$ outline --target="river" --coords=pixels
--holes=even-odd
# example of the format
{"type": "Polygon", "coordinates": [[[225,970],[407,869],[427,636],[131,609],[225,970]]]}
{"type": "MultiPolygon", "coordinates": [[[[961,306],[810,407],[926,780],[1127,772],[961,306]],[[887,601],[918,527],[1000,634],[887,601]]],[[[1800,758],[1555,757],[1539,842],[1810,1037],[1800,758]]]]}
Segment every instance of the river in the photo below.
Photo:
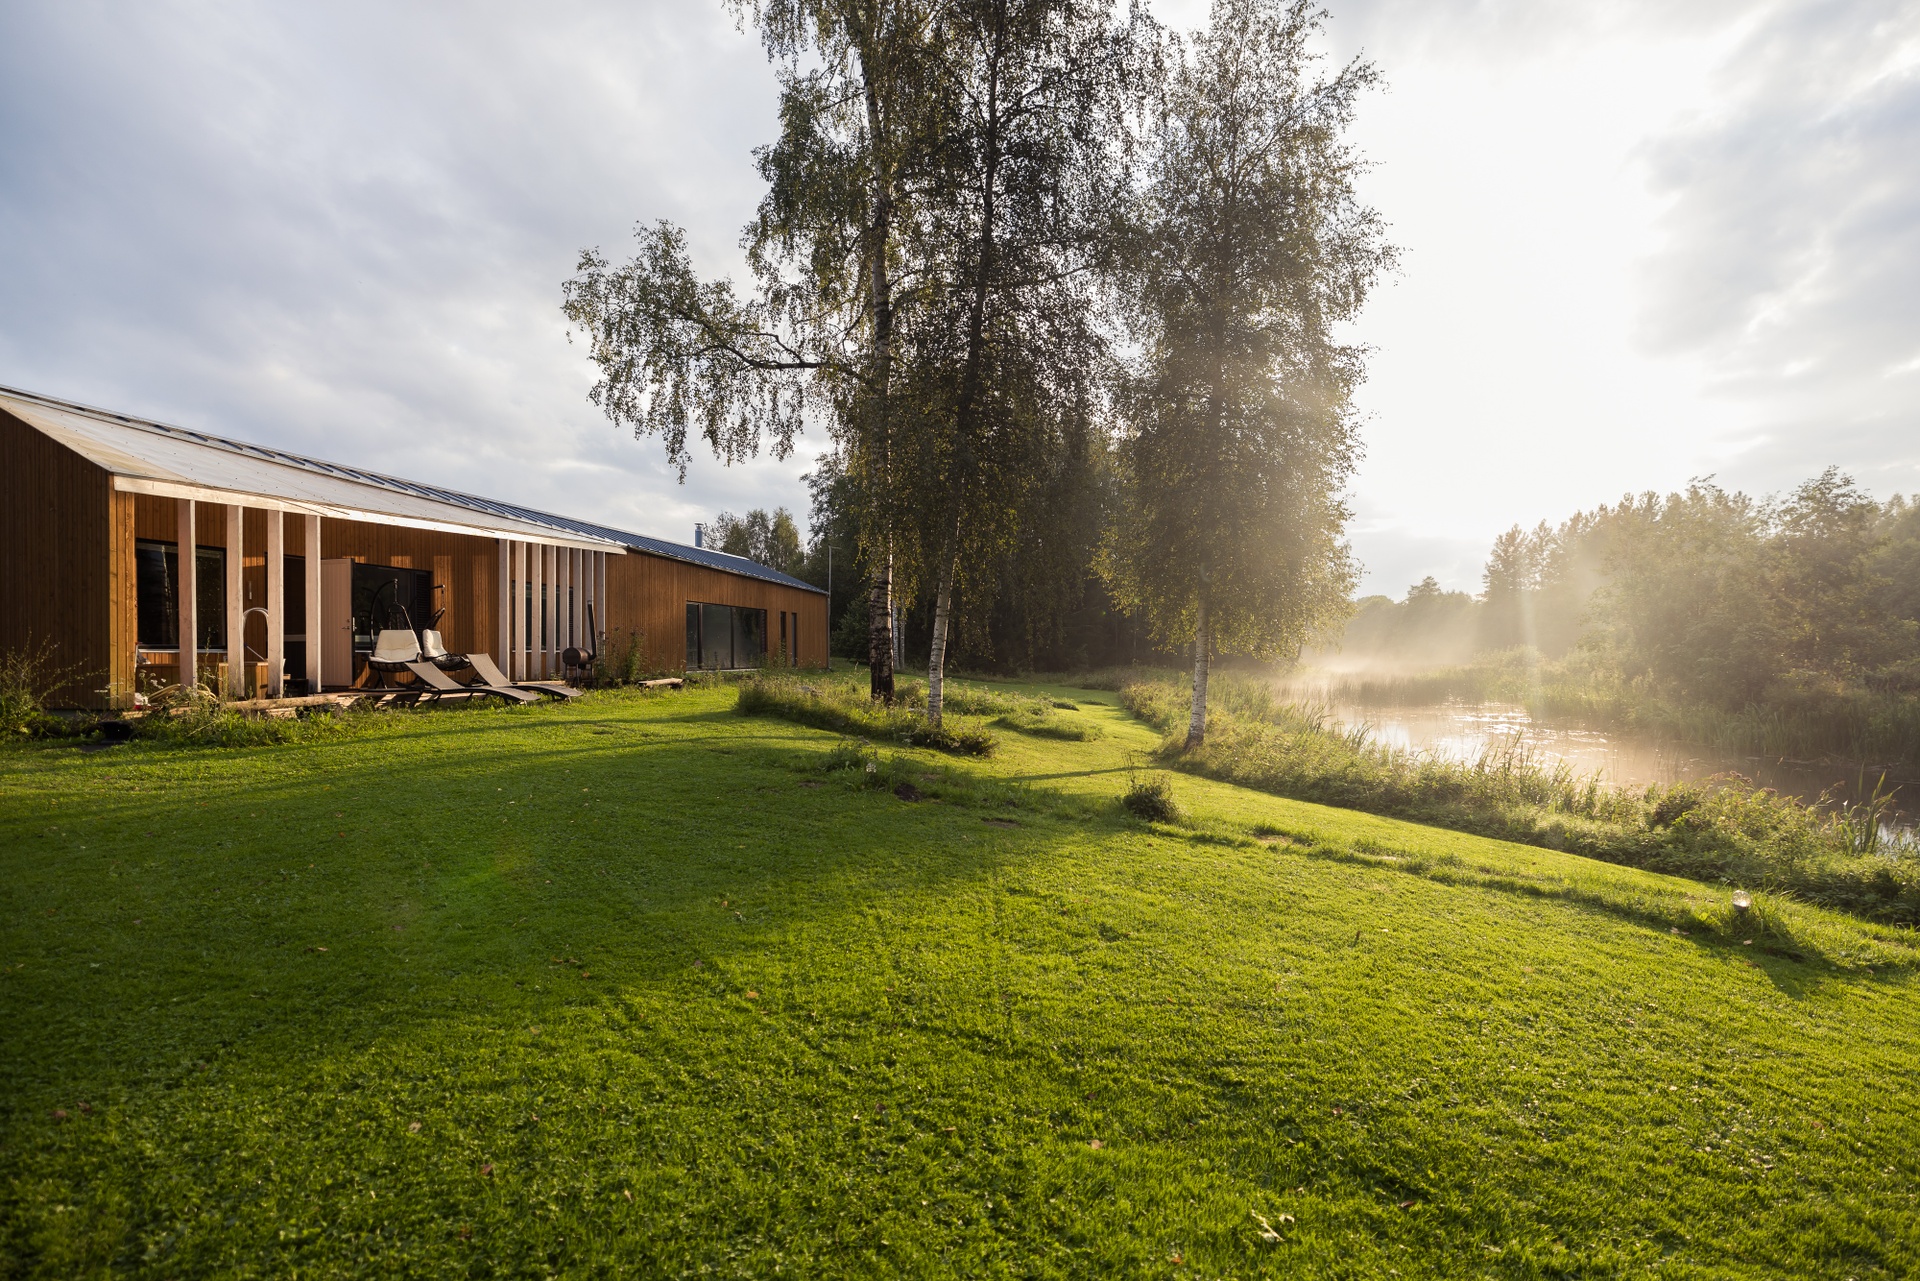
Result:
{"type": "MultiPolygon", "coordinates": [[[[1522,705],[1450,701],[1433,705],[1381,706],[1334,702],[1323,705],[1342,728],[1364,727],[1373,743],[1469,762],[1514,744],[1540,760],[1564,762],[1581,775],[1598,774],[1604,781],[1625,785],[1674,782],[1732,772],[1808,802],[1826,796],[1858,800],[1862,781],[1859,766],[1717,754],[1695,746],[1560,722],[1534,720],[1522,705]]],[[[1888,832],[1912,833],[1920,813],[1920,780],[1887,775],[1886,786],[1899,788],[1888,832]]],[[[1866,792],[1871,793],[1880,777],[1877,771],[1863,779],[1866,792]]]]}

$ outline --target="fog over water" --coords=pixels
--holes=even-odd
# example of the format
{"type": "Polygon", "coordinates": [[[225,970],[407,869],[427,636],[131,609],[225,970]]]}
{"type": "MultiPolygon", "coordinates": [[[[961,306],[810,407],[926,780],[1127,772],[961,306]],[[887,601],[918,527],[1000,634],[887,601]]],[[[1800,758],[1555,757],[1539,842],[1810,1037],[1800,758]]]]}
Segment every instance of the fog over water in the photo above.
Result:
{"type": "MultiPolygon", "coordinates": [[[[1343,729],[1364,729],[1373,744],[1467,762],[1513,750],[1546,763],[1563,762],[1579,775],[1598,775],[1608,783],[1633,786],[1704,778],[1733,772],[1760,784],[1811,802],[1825,796],[1854,800],[1861,789],[1862,771],[1857,765],[1726,754],[1694,745],[1616,730],[1596,728],[1561,719],[1537,720],[1518,704],[1453,700],[1421,705],[1370,705],[1315,697],[1312,687],[1289,683],[1288,693],[1295,701],[1322,709],[1343,729]]],[[[1920,781],[1889,770],[1886,783],[1902,787],[1895,825],[1911,829],[1917,816],[1920,781]]],[[[1866,791],[1871,791],[1880,774],[1876,768],[1865,775],[1866,791]]]]}

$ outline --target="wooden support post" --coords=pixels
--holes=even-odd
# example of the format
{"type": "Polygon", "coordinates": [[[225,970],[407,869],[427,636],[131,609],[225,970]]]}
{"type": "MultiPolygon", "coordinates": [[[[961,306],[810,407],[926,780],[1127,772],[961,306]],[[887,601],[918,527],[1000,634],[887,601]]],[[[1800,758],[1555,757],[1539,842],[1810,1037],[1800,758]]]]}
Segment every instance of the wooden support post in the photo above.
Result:
{"type": "Polygon", "coordinates": [[[514,680],[526,679],[525,649],[527,581],[526,544],[516,539],[511,545],[511,610],[507,674],[514,680]]]}
{"type": "Polygon", "coordinates": [[[179,685],[191,688],[197,681],[197,567],[194,501],[187,499],[176,499],[177,526],[176,557],[176,605],[179,685]]]}
{"type": "Polygon", "coordinates": [[[546,563],[545,547],[532,543],[529,547],[530,618],[528,644],[528,679],[539,679],[545,676],[546,608],[544,597],[547,581],[545,571],[546,563]]]}
{"type": "Polygon", "coordinates": [[[595,552],[596,568],[596,583],[594,597],[596,609],[596,627],[599,634],[593,638],[597,653],[600,648],[602,639],[610,633],[609,614],[607,600],[607,582],[608,552],[595,552]]]}
{"type": "Polygon", "coordinates": [[[244,632],[245,614],[243,566],[243,507],[229,503],[225,509],[225,564],[227,632],[226,641],[227,678],[226,696],[237,700],[245,697],[246,662],[244,632]]]}
{"type": "Polygon", "coordinates": [[[304,517],[303,559],[305,604],[305,664],[309,695],[318,695],[323,689],[322,651],[323,647],[321,516],[309,515],[304,517]]]}
{"type": "Polygon", "coordinates": [[[557,653],[574,644],[571,626],[571,598],[573,589],[571,548],[556,548],[556,586],[557,626],[554,648],[557,653]]]}
{"type": "Polygon", "coordinates": [[[511,586],[510,577],[510,541],[501,537],[496,543],[498,590],[497,595],[497,622],[494,645],[498,656],[497,662],[507,665],[509,672],[511,667],[509,626],[510,620],[511,586]]]}
{"type": "Polygon", "coordinates": [[[570,629],[573,644],[583,649],[592,649],[591,643],[585,632],[585,604],[588,593],[585,571],[586,553],[580,549],[570,549],[569,553],[571,580],[573,584],[570,607],[570,629]]]}
{"type": "Polygon", "coordinates": [[[279,698],[284,696],[285,654],[284,642],[285,632],[284,534],[285,514],[278,510],[268,510],[267,515],[266,567],[266,609],[268,681],[268,697],[279,698]]]}
{"type": "Polygon", "coordinates": [[[597,632],[600,617],[605,613],[600,603],[598,588],[598,552],[583,552],[583,569],[587,585],[586,601],[591,613],[591,623],[586,622],[586,615],[582,614],[587,646],[598,655],[601,648],[597,632]]]}
{"type": "Polygon", "coordinates": [[[544,572],[550,585],[547,595],[546,624],[548,637],[543,674],[550,677],[558,672],[558,653],[560,648],[561,614],[560,594],[557,588],[561,549],[551,545],[544,549],[544,572]]]}

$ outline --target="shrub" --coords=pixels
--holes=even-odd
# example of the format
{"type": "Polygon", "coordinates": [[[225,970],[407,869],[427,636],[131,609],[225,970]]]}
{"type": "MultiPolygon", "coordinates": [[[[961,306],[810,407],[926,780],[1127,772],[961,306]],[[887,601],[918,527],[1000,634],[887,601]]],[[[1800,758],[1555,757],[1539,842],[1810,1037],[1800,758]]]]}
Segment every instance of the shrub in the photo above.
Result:
{"type": "Polygon", "coordinates": [[[45,700],[50,693],[73,678],[79,672],[77,667],[58,668],[53,661],[54,646],[44,641],[37,647],[0,653],[0,732],[10,737],[54,737],[76,732],[83,727],[51,714],[45,709],[45,700]]]}
{"type": "Polygon", "coordinates": [[[860,785],[874,787],[883,785],[880,769],[878,754],[867,740],[843,739],[827,753],[822,766],[825,772],[836,774],[851,774],[860,785]]]}
{"type": "Polygon", "coordinates": [[[628,629],[623,637],[604,632],[599,640],[599,648],[589,678],[592,685],[619,687],[636,685],[652,675],[646,665],[646,634],[644,629],[628,629]]]}
{"type": "Polygon", "coordinates": [[[1181,821],[1181,812],[1173,798],[1170,782],[1164,774],[1152,774],[1145,777],[1130,776],[1130,786],[1120,799],[1122,806],[1138,818],[1150,822],[1175,823],[1181,821]]]}

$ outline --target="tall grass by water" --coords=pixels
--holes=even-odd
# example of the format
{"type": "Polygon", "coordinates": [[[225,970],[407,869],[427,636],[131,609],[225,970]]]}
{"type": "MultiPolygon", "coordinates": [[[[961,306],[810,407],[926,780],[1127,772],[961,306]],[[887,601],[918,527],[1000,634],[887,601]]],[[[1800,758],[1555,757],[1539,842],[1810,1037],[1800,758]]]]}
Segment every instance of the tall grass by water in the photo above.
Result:
{"type": "Polygon", "coordinates": [[[1530,754],[1517,744],[1490,750],[1472,763],[1375,745],[1362,730],[1341,730],[1316,709],[1285,701],[1267,681],[1218,675],[1211,689],[1207,740],[1197,751],[1183,748],[1191,691],[1177,679],[1143,679],[1122,684],[1123,705],[1168,736],[1162,754],[1192,772],[1289,797],[1424,822],[1707,881],[1784,893],[1871,919],[1909,925],[1920,924],[1920,856],[1909,845],[1862,853],[1854,807],[1811,806],[1729,775],[1702,782],[1623,788],[1530,754]]]}
{"type": "Polygon", "coordinates": [[[1279,683],[1286,696],[1295,700],[1322,700],[1366,706],[1419,706],[1450,701],[1519,703],[1535,718],[1576,719],[1588,725],[1677,740],[1724,753],[1799,760],[1830,758],[1887,765],[1920,765],[1920,695],[1850,688],[1811,676],[1770,688],[1766,700],[1735,709],[1673,699],[1582,665],[1578,657],[1553,662],[1523,648],[1490,654],[1475,663],[1414,672],[1300,673],[1279,683]]]}

